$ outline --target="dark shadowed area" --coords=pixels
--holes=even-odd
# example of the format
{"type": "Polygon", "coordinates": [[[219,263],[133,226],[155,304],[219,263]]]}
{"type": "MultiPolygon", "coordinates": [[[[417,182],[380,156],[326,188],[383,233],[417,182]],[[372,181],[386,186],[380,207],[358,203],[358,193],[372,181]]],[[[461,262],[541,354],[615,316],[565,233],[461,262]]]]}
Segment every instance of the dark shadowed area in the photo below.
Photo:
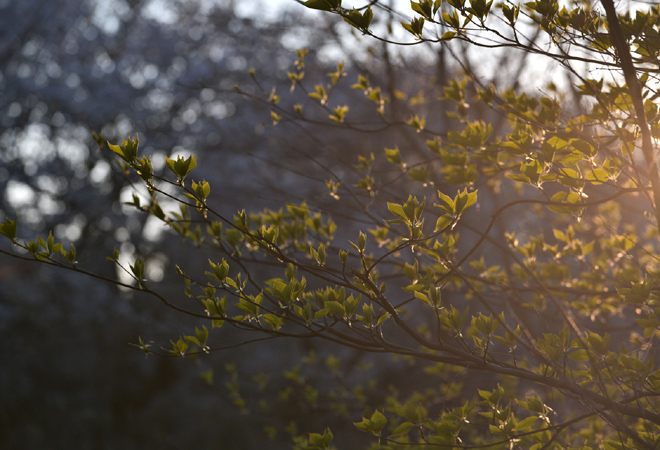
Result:
{"type": "MultiPolygon", "coordinates": [[[[125,260],[146,254],[149,280],[162,281],[159,289],[170,292],[171,258],[188,254],[199,267],[207,262],[171,236],[157,221],[128,206],[133,188],[107,148],[100,150],[93,133],[112,143],[139,134],[141,153],[152,155],[162,171],[165,156],[196,154],[203,163],[197,170],[222,195],[217,206],[226,213],[307,200],[324,209],[335,207],[325,184],[328,166],[338,175],[352,170],[352,147],[375,147],[378,137],[363,133],[357,141],[335,135],[331,128],[317,128],[315,136],[294,127],[285,133],[269,130],[270,110],[251,95],[266,96],[274,88],[287,93],[290,83],[286,75],[296,59],[295,48],[311,47],[307,77],[320,79],[339,62],[331,57],[340,46],[331,25],[310,22],[294,4],[259,15],[233,2],[90,1],[56,0],[48,3],[0,1],[0,213],[22,217],[20,235],[54,232],[54,238],[76,244],[79,262],[105,278],[126,277],[104,258],[118,248],[125,260]],[[329,158],[317,149],[332,142],[335,151],[329,158]],[[237,95],[234,86],[240,85],[244,95],[237,95]]],[[[296,422],[312,427],[348,417],[359,418],[362,411],[348,407],[356,385],[347,382],[332,404],[313,400],[320,393],[307,390],[301,398],[302,377],[328,377],[334,381],[356,380],[366,396],[371,357],[344,351],[330,357],[314,344],[280,340],[231,349],[198,360],[149,357],[130,345],[143,336],[162,345],[195,322],[186,321],[157,302],[99,280],[3,256],[0,261],[0,447],[28,449],[264,448],[290,448],[291,437],[299,433],[296,422]],[[311,398],[314,407],[306,420],[301,414],[311,398]]],[[[231,347],[251,339],[238,333],[219,346],[231,347]]],[[[349,61],[352,81],[355,68],[366,70],[365,60],[349,61]]],[[[356,94],[348,86],[337,92],[345,101],[356,94]]],[[[352,212],[340,207],[337,220],[350,220],[352,212]]],[[[380,372],[395,377],[397,364],[380,372]]],[[[330,393],[320,385],[321,398],[330,393]]]]}

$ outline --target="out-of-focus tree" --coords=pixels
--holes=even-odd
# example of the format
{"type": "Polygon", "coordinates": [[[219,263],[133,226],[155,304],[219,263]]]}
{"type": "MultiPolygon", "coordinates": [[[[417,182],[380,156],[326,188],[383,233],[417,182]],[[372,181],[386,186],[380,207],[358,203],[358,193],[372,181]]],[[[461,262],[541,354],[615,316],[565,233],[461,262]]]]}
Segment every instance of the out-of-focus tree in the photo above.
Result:
{"type": "MultiPolygon", "coordinates": [[[[59,0],[42,5],[32,1],[0,3],[0,214],[21,217],[20,234],[53,230],[53,237],[75,244],[80,262],[105,278],[122,277],[113,264],[95,257],[119,249],[124,255],[148,255],[150,278],[161,279],[173,255],[185,256],[190,249],[169,239],[153,222],[122,203],[131,201],[132,183],[114,164],[107,148],[101,152],[93,136],[114,140],[139,130],[149,152],[165,156],[192,150],[207,156],[210,163],[204,176],[227,193],[226,213],[247,202],[263,205],[297,183],[289,174],[286,184],[270,175],[261,161],[282,162],[287,149],[276,141],[263,140],[263,126],[254,121],[262,105],[241,99],[233,90],[236,82],[259,93],[248,70],[253,66],[268,89],[289,86],[284,70],[291,62],[290,23],[303,23],[298,15],[282,11],[279,16],[257,22],[237,12],[234,4],[197,2],[108,2],[59,0]]],[[[234,448],[252,448],[259,442],[246,437],[247,422],[233,412],[224,383],[233,377],[222,362],[182,372],[180,363],[165,359],[149,361],[126,349],[144,331],[164,338],[183,325],[177,317],[153,304],[137,300],[129,291],[73,274],[55,274],[31,263],[0,256],[0,351],[7,360],[1,367],[0,446],[8,448],[123,447],[208,445],[220,438],[235,443],[234,448]],[[200,437],[202,431],[218,421],[225,423],[214,436],[200,437]],[[197,374],[209,375],[214,368],[217,373],[215,385],[209,387],[197,374]]],[[[309,29],[306,40],[313,46],[319,30],[309,29]]],[[[246,361],[241,354],[227,352],[227,361],[246,361]]],[[[265,359],[274,351],[264,347],[259,353],[265,359]]],[[[272,362],[275,370],[282,370],[281,358],[272,362]]]]}
{"type": "MultiPolygon", "coordinates": [[[[310,77],[308,53],[301,48],[289,73],[290,96],[268,88],[258,72],[250,72],[257,89],[237,88],[238,93],[271,106],[270,117],[275,132],[310,164],[295,167],[287,161],[265,167],[265,174],[300,172],[315,179],[314,167],[322,168],[329,201],[314,198],[259,212],[225,213],[224,204],[232,195],[209,177],[203,155],[139,152],[137,137],[109,141],[118,173],[131,173],[136,190],[130,204],[200,249],[196,260],[172,257],[179,291],[157,285],[149,274],[149,252],[127,257],[118,249],[107,256],[125,276],[107,281],[158,300],[190,321],[190,330],[163,347],[141,337],[137,344],[145,353],[197,358],[212,351],[239,348],[242,355],[277,338],[306,343],[313,339],[328,341],[341,350],[320,360],[314,352],[285,372],[288,385],[278,392],[279,401],[296,403],[298,409],[281,414],[294,421],[288,428],[298,449],[330,449],[335,438],[329,427],[304,436],[300,431],[329,410],[351,417],[357,429],[373,437],[371,448],[656,448],[658,442],[660,373],[654,360],[658,327],[658,237],[660,182],[657,160],[659,129],[657,63],[660,52],[660,8],[641,4],[634,14],[617,12],[612,0],[603,0],[600,9],[586,2],[563,6],[555,0],[496,4],[484,0],[412,1],[409,19],[384,2],[372,1],[357,9],[343,8],[341,0],[308,0],[303,5],[341,18],[346,24],[334,30],[333,40],[367,39],[381,63],[355,58],[355,67],[384,68],[385,78],[363,72],[348,83],[343,62],[320,78],[310,77]],[[412,59],[394,64],[395,54],[417,46],[437,49],[438,77],[407,88],[410,79],[422,79],[412,59]],[[408,376],[392,379],[365,366],[384,353],[409,362],[408,376]],[[537,85],[521,76],[525,67],[549,63],[559,67],[563,77],[537,85]],[[358,103],[339,87],[349,83],[372,111],[356,113],[358,103]],[[342,141],[360,144],[353,161],[332,146],[342,141]],[[515,61],[513,77],[489,76],[505,61],[515,61]],[[317,378],[308,379],[311,368],[320,364],[328,369],[317,378]],[[320,125],[331,127],[342,139],[317,133],[320,125]],[[450,79],[449,65],[462,69],[465,78],[450,79]],[[399,19],[409,41],[393,30],[399,19]],[[335,210],[337,219],[321,214],[335,210]],[[524,92],[533,85],[540,93],[524,92]]],[[[0,230],[16,246],[2,254],[55,267],[82,276],[99,277],[94,270],[76,262],[76,254],[49,235],[25,239],[10,215],[0,230]]],[[[271,410],[269,378],[227,365],[227,387],[238,410],[271,410]]],[[[341,443],[356,448],[364,444],[328,419],[341,443]]],[[[281,432],[272,424],[265,432],[273,437],[281,432]]]]}

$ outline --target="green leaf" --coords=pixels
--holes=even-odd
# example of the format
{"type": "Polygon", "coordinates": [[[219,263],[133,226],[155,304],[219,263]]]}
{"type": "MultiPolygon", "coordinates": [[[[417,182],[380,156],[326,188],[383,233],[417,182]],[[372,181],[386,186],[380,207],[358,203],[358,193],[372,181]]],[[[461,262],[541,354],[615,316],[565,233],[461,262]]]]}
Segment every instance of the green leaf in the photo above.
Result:
{"type": "Polygon", "coordinates": [[[346,115],[349,110],[349,106],[337,106],[329,116],[330,119],[334,121],[339,123],[343,123],[345,119],[346,115]]]}
{"type": "Polygon", "coordinates": [[[401,157],[399,149],[397,148],[389,149],[391,148],[386,148],[384,149],[386,156],[387,160],[391,163],[401,165],[403,164],[403,161],[401,157]]]}
{"type": "Polygon", "coordinates": [[[134,264],[129,266],[137,282],[141,284],[144,274],[145,267],[144,260],[139,258],[137,259],[136,259],[134,264]]]}
{"type": "Polygon", "coordinates": [[[422,39],[422,35],[425,22],[424,18],[420,18],[414,17],[410,23],[400,22],[404,29],[405,29],[412,34],[418,39],[422,39]]]}
{"type": "Polygon", "coordinates": [[[589,361],[589,354],[587,350],[585,349],[579,349],[568,354],[568,357],[573,360],[578,361],[589,361]]]}
{"type": "Polygon", "coordinates": [[[528,429],[540,418],[537,416],[530,416],[520,421],[513,427],[512,431],[523,431],[528,429]]]}
{"type": "Polygon", "coordinates": [[[192,183],[192,188],[195,193],[197,197],[203,200],[207,198],[210,193],[210,186],[208,182],[204,181],[200,182],[199,184],[194,181],[192,183]]]}
{"type": "Polygon", "coordinates": [[[321,244],[319,244],[318,251],[318,262],[321,266],[325,265],[326,261],[327,254],[326,253],[325,245],[321,244]]]}
{"type": "Polygon", "coordinates": [[[346,312],[345,309],[343,305],[336,301],[327,301],[329,302],[325,302],[324,307],[330,311],[343,316],[346,312]]]}
{"type": "Polygon", "coordinates": [[[590,181],[595,185],[600,184],[609,180],[609,176],[607,172],[603,169],[599,168],[596,168],[586,173],[586,179],[590,181]]]}
{"type": "Polygon", "coordinates": [[[448,214],[445,214],[438,218],[434,231],[435,232],[437,232],[442,231],[448,228],[453,222],[453,218],[448,214]]]}
{"type": "Polygon", "coordinates": [[[309,433],[308,438],[309,444],[314,447],[305,447],[309,450],[329,450],[333,439],[333,435],[329,428],[327,428],[322,435],[318,433],[309,433]]]}
{"type": "Polygon", "coordinates": [[[357,246],[359,251],[362,252],[363,252],[366,246],[366,234],[365,234],[361,231],[360,231],[358,240],[358,244],[357,246]]]}
{"type": "Polygon", "coordinates": [[[347,261],[348,255],[349,254],[348,251],[341,249],[339,251],[339,256],[343,266],[345,266],[347,261]]]}
{"type": "Polygon", "coordinates": [[[178,155],[176,160],[171,159],[166,156],[166,164],[169,169],[176,175],[179,180],[183,180],[196,166],[196,159],[194,155],[192,155],[185,159],[178,155]]]}
{"type": "Polygon", "coordinates": [[[404,435],[408,433],[410,429],[414,426],[414,424],[410,422],[403,422],[403,423],[396,427],[392,432],[389,437],[395,437],[404,435]]]}
{"type": "Polygon", "coordinates": [[[414,297],[418,299],[431,306],[433,306],[428,296],[420,292],[416,291],[414,291],[414,297]]]}
{"type": "Polygon", "coordinates": [[[276,331],[280,329],[284,323],[284,321],[281,317],[274,314],[268,313],[262,316],[263,320],[274,330],[276,331]]]}
{"type": "Polygon", "coordinates": [[[376,410],[373,414],[370,420],[372,423],[374,428],[372,428],[378,432],[380,432],[387,422],[387,420],[383,414],[380,411],[376,410]]]}
{"type": "Polygon", "coordinates": [[[453,39],[456,35],[456,32],[452,31],[448,31],[444,33],[441,38],[442,41],[449,41],[453,39]]]}
{"type": "Polygon", "coordinates": [[[389,211],[393,214],[407,221],[409,220],[402,205],[388,202],[387,204],[388,208],[389,211]]]}
{"type": "Polygon", "coordinates": [[[477,199],[477,190],[471,193],[467,193],[467,188],[462,192],[458,193],[454,200],[456,214],[460,215],[468,208],[476,203],[477,199]]]}
{"type": "Polygon", "coordinates": [[[52,255],[53,251],[52,250],[55,244],[54,243],[54,237],[52,231],[50,231],[47,240],[47,249],[52,255]]]}
{"type": "Polygon", "coordinates": [[[209,262],[213,270],[213,274],[215,275],[216,280],[223,282],[227,277],[229,266],[224,257],[221,264],[214,264],[210,259],[209,262]]]}
{"type": "Polygon", "coordinates": [[[124,158],[124,154],[123,151],[119,145],[116,145],[112,144],[108,141],[107,143],[109,147],[114,153],[123,158],[124,158]]]}
{"type": "Polygon", "coordinates": [[[639,283],[632,283],[631,288],[620,288],[616,290],[621,294],[625,296],[625,302],[635,304],[644,304],[648,302],[653,287],[653,283],[649,280],[644,280],[639,283]]]}
{"type": "Polygon", "coordinates": [[[562,205],[549,205],[548,208],[554,212],[565,213],[577,213],[583,209],[580,205],[581,201],[581,197],[577,193],[573,192],[560,191],[556,193],[552,196],[551,201],[554,202],[564,204],[562,205]]]}
{"type": "Polygon", "coordinates": [[[467,202],[464,208],[463,207],[463,211],[477,203],[477,196],[478,190],[474,191],[469,193],[468,196],[467,202]]]}
{"type": "Polygon", "coordinates": [[[378,436],[383,428],[386,424],[387,420],[383,414],[380,411],[376,410],[372,415],[370,419],[363,417],[362,422],[354,422],[355,426],[362,431],[378,436]]]}
{"type": "Polygon", "coordinates": [[[375,326],[377,327],[381,325],[387,320],[390,318],[390,314],[388,313],[387,313],[380,315],[375,326]]]}
{"type": "Polygon", "coordinates": [[[448,196],[440,191],[437,191],[441,202],[441,204],[435,204],[435,206],[443,210],[450,215],[454,215],[456,212],[454,200],[453,200],[448,196]]]}
{"type": "Polygon", "coordinates": [[[191,336],[186,335],[185,337],[184,335],[184,339],[189,342],[196,345],[201,348],[203,347],[199,340],[198,341],[197,337],[191,336]]]}
{"type": "Polygon", "coordinates": [[[361,14],[357,9],[353,9],[353,10],[347,13],[342,14],[345,21],[360,30],[366,33],[373,18],[373,13],[370,6],[361,14]]]}
{"type": "Polygon", "coordinates": [[[202,326],[202,329],[195,328],[195,330],[196,336],[201,345],[199,346],[204,347],[206,344],[206,342],[208,338],[209,333],[207,328],[204,326],[202,326]]]}
{"type": "Polygon", "coordinates": [[[532,184],[531,180],[526,176],[522,174],[507,174],[507,177],[512,180],[521,182],[529,184],[532,184]]]}
{"type": "Polygon", "coordinates": [[[304,2],[303,1],[303,5],[309,8],[314,9],[326,11],[332,11],[333,9],[337,9],[341,7],[341,0],[308,0],[304,2]]]}
{"type": "Polygon", "coordinates": [[[17,238],[17,234],[16,230],[17,228],[16,223],[17,221],[16,216],[13,221],[6,217],[4,221],[0,226],[0,234],[5,236],[13,242],[15,242],[17,238]]]}
{"type": "Polygon", "coordinates": [[[572,166],[576,164],[578,162],[584,160],[583,156],[576,152],[577,153],[572,153],[566,156],[561,159],[560,160],[561,163],[566,166],[572,166]]]}
{"type": "Polygon", "coordinates": [[[569,144],[579,152],[589,157],[593,157],[596,153],[595,147],[588,142],[584,140],[580,139],[572,139],[569,144]]]}
{"type": "Polygon", "coordinates": [[[75,265],[79,263],[76,260],[76,250],[74,245],[70,243],[70,251],[64,251],[62,248],[61,252],[63,255],[71,265],[75,265]]]}
{"type": "Polygon", "coordinates": [[[139,143],[139,136],[134,140],[129,137],[128,140],[123,140],[121,145],[114,145],[107,142],[110,149],[121,158],[129,164],[134,164],[137,162],[137,158],[139,143]]]}

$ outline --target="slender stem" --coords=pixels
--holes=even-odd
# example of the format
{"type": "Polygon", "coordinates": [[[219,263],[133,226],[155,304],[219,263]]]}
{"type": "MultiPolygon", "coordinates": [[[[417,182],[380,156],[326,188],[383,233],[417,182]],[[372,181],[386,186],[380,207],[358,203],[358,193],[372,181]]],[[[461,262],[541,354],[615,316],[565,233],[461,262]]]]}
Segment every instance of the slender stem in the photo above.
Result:
{"type": "Polygon", "coordinates": [[[650,131],[646,118],[641,86],[637,76],[628,44],[623,34],[614,5],[613,0],[602,0],[601,2],[605,10],[609,26],[610,36],[620,59],[620,65],[631,96],[642,139],[642,151],[648,170],[648,175],[651,183],[653,194],[653,208],[656,221],[656,225],[660,227],[660,176],[650,131]]]}

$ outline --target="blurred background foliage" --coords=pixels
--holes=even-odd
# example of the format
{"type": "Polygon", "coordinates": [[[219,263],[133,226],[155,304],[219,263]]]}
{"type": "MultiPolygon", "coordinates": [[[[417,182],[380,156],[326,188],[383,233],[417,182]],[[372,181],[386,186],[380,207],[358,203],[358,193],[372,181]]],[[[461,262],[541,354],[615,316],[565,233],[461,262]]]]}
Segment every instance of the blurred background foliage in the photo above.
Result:
{"type": "MultiPolygon", "coordinates": [[[[19,235],[46,234],[53,228],[56,238],[76,244],[81,265],[106,277],[122,276],[106,258],[117,247],[126,258],[147,257],[148,279],[162,281],[159,289],[169,290],[172,255],[201,269],[208,260],[162,229],[155,220],[127,206],[134,188],[114,162],[109,150],[100,150],[93,133],[112,143],[139,132],[141,151],[164,164],[164,156],[195,154],[200,165],[194,176],[208,180],[214,191],[215,209],[230,216],[240,209],[276,208],[306,200],[313,211],[331,212],[346,236],[356,234],[369,194],[359,191],[360,201],[339,203],[328,194],[329,173],[349,186],[357,182],[356,157],[399,145],[405,154],[422,159],[424,143],[406,123],[412,113],[424,115],[440,133],[452,126],[441,104],[429,102],[444,96],[443,86],[461,69],[444,49],[400,52],[377,42],[344,37],[336,28],[345,26],[291,3],[214,1],[192,0],[53,0],[49,2],[0,0],[0,216],[21,216],[19,235]],[[295,71],[296,49],[311,49],[305,60],[305,86],[326,82],[343,58],[345,77],[332,92],[332,105],[350,104],[352,117],[360,118],[340,133],[328,123],[326,110],[305,110],[305,127],[291,120],[273,129],[270,111],[276,96],[282,109],[319,105],[300,88],[291,96],[288,71],[295,71]],[[391,113],[388,124],[379,121],[374,106],[355,88],[360,73],[381,87],[391,113]]],[[[220,345],[229,349],[206,358],[145,358],[142,352],[128,345],[143,335],[161,344],[197,324],[154,302],[99,281],[2,256],[0,267],[0,447],[28,449],[290,448],[292,437],[330,425],[339,448],[351,448],[351,439],[368,440],[350,424],[360,419],[365,405],[405,397],[414,389],[429,386],[439,408],[454,400],[464,382],[460,373],[411,366],[412,362],[362,354],[317,343],[276,340],[241,345],[251,337],[235,332],[220,345]],[[405,376],[408,382],[395,389],[390,383],[405,376]]],[[[442,186],[411,187],[407,175],[385,163],[372,169],[388,182],[381,187],[383,196],[395,202],[442,186]]],[[[485,83],[522,83],[528,61],[507,54],[485,83]]],[[[507,198],[496,191],[480,192],[494,209],[507,198]]],[[[470,382],[489,389],[489,380],[470,377],[470,382]]],[[[475,120],[490,112],[470,111],[475,120]]],[[[516,217],[524,229],[531,218],[516,217]]]]}
{"type": "MultiPolygon", "coordinates": [[[[397,49],[359,35],[343,22],[308,14],[297,3],[188,0],[54,0],[50,2],[0,0],[0,216],[21,217],[19,236],[47,235],[51,228],[58,241],[75,243],[82,267],[111,279],[125,275],[104,258],[118,248],[125,263],[145,257],[148,280],[160,282],[157,289],[182,302],[186,301],[171,265],[183,261],[191,274],[203,272],[209,258],[217,260],[223,256],[196,249],[164,229],[156,220],[126,205],[136,188],[104,144],[139,134],[142,154],[154,155],[155,171],[164,171],[164,157],[197,155],[196,180],[206,179],[212,187],[212,208],[228,218],[242,208],[252,211],[306,201],[312,212],[330,213],[342,231],[337,237],[344,245],[365,224],[373,225],[388,214],[385,204],[372,201],[374,197],[400,204],[410,195],[434,199],[436,189],[451,193],[459,185],[479,190],[479,202],[460,224],[459,251],[475,243],[483,220],[511,200],[516,187],[498,183],[496,174],[478,173],[466,155],[442,154],[438,140],[436,154],[427,151],[427,135],[445,137],[464,118],[489,122],[498,136],[508,133],[506,108],[494,111],[473,100],[476,84],[504,91],[515,104],[514,91],[531,91],[529,98],[551,91],[548,109],[580,113],[587,105],[567,80],[553,78],[553,67],[538,63],[524,51],[471,50],[463,43],[397,49]],[[370,97],[377,85],[388,102],[385,120],[370,97]],[[329,113],[349,104],[349,120],[340,125],[328,120],[329,113]],[[339,81],[326,102],[321,94],[335,73],[339,81]],[[373,190],[358,187],[371,175],[378,180],[373,190]],[[329,192],[327,181],[341,182],[343,188],[329,192]],[[475,75],[468,81],[450,81],[465,72],[475,75]],[[431,126],[421,132],[420,116],[431,126]]],[[[202,323],[175,313],[154,300],[72,272],[55,272],[37,263],[0,256],[0,448],[291,448],[292,438],[331,426],[338,448],[352,448],[371,441],[351,424],[380,406],[393,411],[405,404],[425,404],[431,416],[474,396],[476,389],[494,389],[494,377],[372,354],[307,340],[257,339],[238,330],[213,336],[212,346],[224,349],[202,358],[149,357],[129,344],[144,338],[157,349],[202,323]]],[[[541,206],[498,219],[499,234],[516,231],[523,242],[552,227],[538,213],[541,206]]],[[[596,212],[610,228],[642,230],[642,212],[634,200],[596,212]]],[[[521,308],[514,313],[538,330],[555,328],[561,320],[552,308],[539,313],[521,308]]],[[[590,330],[629,329],[616,315],[619,303],[590,316],[590,330]]],[[[384,2],[373,28],[385,36],[403,19],[384,2]]],[[[496,242],[488,242],[473,256],[512,266],[496,242]]],[[[547,277],[560,279],[571,270],[579,271],[583,261],[578,258],[564,272],[549,264],[547,277]]],[[[446,305],[470,303],[465,290],[443,296],[446,305]]],[[[282,274],[266,263],[251,273],[262,279],[282,274]]],[[[407,312],[413,325],[423,325],[424,319],[411,304],[407,312]]],[[[478,280],[487,266],[476,257],[472,268],[478,280]]],[[[532,261],[535,242],[520,251],[532,261]]],[[[391,276],[390,288],[402,287],[405,280],[391,276]]],[[[503,296],[508,314],[518,306],[503,296]]],[[[178,208],[175,202],[162,201],[163,209],[178,208]]],[[[532,291],[523,294],[541,303],[543,299],[532,291]]],[[[517,391],[505,385],[507,399],[517,391]]],[[[582,231],[591,233],[588,219],[582,231]]]]}
{"type": "MultiPolygon", "coordinates": [[[[306,60],[308,79],[320,79],[337,65],[338,34],[318,17],[301,16],[305,9],[294,4],[260,9],[229,1],[54,0],[50,2],[0,0],[0,215],[21,216],[22,235],[54,229],[55,238],[75,243],[82,265],[104,276],[116,277],[114,265],[104,260],[116,247],[126,255],[148,255],[149,279],[162,280],[167,290],[167,265],[173,253],[184,259],[189,248],[123,202],[130,201],[131,186],[107,150],[99,150],[93,132],[112,142],[139,132],[142,152],[160,157],[194,152],[203,164],[196,174],[209,180],[223,202],[217,207],[226,213],[302,201],[303,196],[323,209],[333,206],[325,185],[327,157],[320,153],[319,141],[336,149],[332,159],[336,171],[349,170],[356,149],[382,148],[374,134],[338,138],[331,128],[290,128],[285,137],[269,129],[269,108],[250,96],[267,97],[272,88],[287,94],[290,83],[286,75],[296,58],[294,50],[302,46],[312,49],[306,60]],[[233,85],[240,85],[245,95],[237,95],[233,85]]],[[[166,339],[191,325],[158,304],[92,279],[1,256],[0,271],[0,447],[28,449],[265,448],[290,448],[292,435],[348,417],[356,421],[363,411],[355,398],[366,399],[377,387],[368,381],[374,370],[368,357],[346,352],[332,355],[315,343],[273,342],[241,347],[196,361],[145,356],[130,345],[143,336],[166,339]],[[332,390],[323,381],[333,379],[332,390]]],[[[371,60],[346,61],[351,80],[334,93],[343,100],[363,95],[349,89],[360,73],[395,73],[397,64],[389,63],[389,72],[378,70],[371,60]]],[[[383,388],[406,367],[403,363],[388,364],[379,371],[377,381],[383,388]]],[[[225,346],[238,345],[247,338],[236,333],[225,346]]],[[[373,48],[370,55],[381,56],[384,49],[373,48]]],[[[420,64],[421,71],[434,69],[420,64]]]]}

